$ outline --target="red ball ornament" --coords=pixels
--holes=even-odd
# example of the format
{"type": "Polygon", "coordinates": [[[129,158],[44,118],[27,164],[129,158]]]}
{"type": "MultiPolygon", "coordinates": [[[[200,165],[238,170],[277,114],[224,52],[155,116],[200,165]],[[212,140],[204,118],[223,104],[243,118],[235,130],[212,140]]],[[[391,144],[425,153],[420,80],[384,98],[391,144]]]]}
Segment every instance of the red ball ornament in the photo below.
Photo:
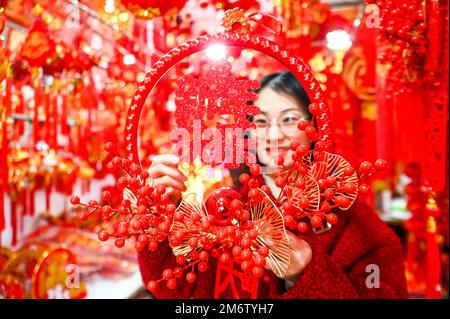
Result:
{"type": "Polygon", "coordinates": [[[240,194],[236,191],[228,187],[224,187],[216,190],[208,196],[205,204],[208,212],[215,217],[214,221],[217,225],[224,226],[229,225],[232,219],[236,216],[232,208],[232,203],[235,199],[242,203],[242,199],[240,194]]]}

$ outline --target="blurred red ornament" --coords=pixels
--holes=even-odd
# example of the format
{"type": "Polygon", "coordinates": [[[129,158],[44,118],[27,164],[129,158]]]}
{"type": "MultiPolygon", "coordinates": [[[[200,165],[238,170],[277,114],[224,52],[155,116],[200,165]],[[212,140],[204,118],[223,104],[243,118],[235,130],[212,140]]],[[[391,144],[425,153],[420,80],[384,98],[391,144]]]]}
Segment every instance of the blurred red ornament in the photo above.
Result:
{"type": "Polygon", "coordinates": [[[164,1],[154,0],[120,0],[124,6],[139,18],[148,19],[152,19],[156,17],[175,14],[181,10],[184,6],[187,0],[168,0],[164,1]]]}
{"type": "Polygon", "coordinates": [[[20,54],[31,66],[38,67],[44,65],[47,59],[50,58],[54,50],[55,45],[53,41],[50,37],[49,31],[48,29],[41,19],[36,19],[34,24],[27,36],[23,44],[21,49],[20,54]]]}

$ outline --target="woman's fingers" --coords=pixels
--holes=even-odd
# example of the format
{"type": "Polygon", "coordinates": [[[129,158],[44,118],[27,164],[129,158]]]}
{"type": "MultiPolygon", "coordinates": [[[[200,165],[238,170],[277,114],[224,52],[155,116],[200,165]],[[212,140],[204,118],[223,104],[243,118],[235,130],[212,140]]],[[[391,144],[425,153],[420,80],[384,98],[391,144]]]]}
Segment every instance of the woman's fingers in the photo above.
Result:
{"type": "Polygon", "coordinates": [[[168,176],[176,180],[183,182],[187,181],[187,178],[178,168],[174,167],[165,165],[167,164],[158,163],[151,166],[148,171],[150,177],[152,178],[156,178],[164,176],[168,176]]]}
{"type": "MultiPolygon", "coordinates": [[[[307,266],[311,260],[312,256],[312,251],[310,245],[306,241],[299,238],[289,231],[286,231],[288,239],[288,243],[290,247],[290,262],[287,269],[286,274],[282,277],[285,279],[295,279],[303,270],[307,266]]],[[[266,262],[265,268],[273,271],[270,266],[266,262]]]]}
{"type": "Polygon", "coordinates": [[[160,155],[157,155],[152,158],[152,165],[161,164],[165,164],[165,165],[177,167],[180,161],[180,158],[175,155],[171,154],[164,154],[160,155]]]}
{"type": "Polygon", "coordinates": [[[153,186],[162,185],[166,186],[167,187],[172,187],[182,192],[186,190],[186,187],[183,182],[170,176],[161,176],[163,177],[155,178],[153,181],[153,186]]]}

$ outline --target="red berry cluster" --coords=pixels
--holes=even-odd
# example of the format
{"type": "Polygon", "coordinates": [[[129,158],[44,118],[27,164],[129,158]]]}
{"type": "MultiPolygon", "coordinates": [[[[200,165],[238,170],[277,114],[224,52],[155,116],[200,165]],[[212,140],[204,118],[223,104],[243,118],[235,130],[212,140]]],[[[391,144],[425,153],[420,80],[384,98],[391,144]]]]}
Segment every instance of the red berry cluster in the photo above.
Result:
{"type": "MultiPolygon", "coordinates": [[[[109,171],[121,170],[127,173],[128,177],[121,176],[117,179],[116,186],[119,190],[124,191],[125,196],[117,207],[111,207],[111,193],[107,191],[102,192],[102,202],[105,203],[100,205],[96,200],[91,200],[87,203],[81,203],[78,196],[72,196],[70,200],[71,204],[83,206],[87,209],[80,212],[78,216],[81,221],[85,221],[95,213],[100,213],[102,221],[111,227],[98,231],[98,238],[102,241],[106,241],[110,238],[115,238],[115,245],[120,248],[124,246],[126,240],[133,238],[135,241],[135,248],[140,251],[147,247],[154,252],[158,247],[158,243],[166,239],[168,235],[176,207],[170,201],[163,184],[152,188],[148,172],[142,170],[140,166],[124,158],[115,155],[107,165],[109,171]]],[[[114,154],[114,147],[112,143],[106,143],[105,148],[107,151],[114,154]]]]}
{"type": "MultiPolygon", "coordinates": [[[[251,199],[245,203],[239,199],[240,194],[230,188],[223,188],[215,191],[209,196],[206,202],[207,215],[200,209],[192,209],[192,205],[185,211],[183,201],[174,214],[174,223],[169,236],[169,244],[172,248],[176,257],[176,262],[180,265],[174,269],[165,269],[162,279],[150,281],[146,287],[153,292],[159,287],[161,282],[165,282],[166,286],[171,289],[176,288],[177,283],[176,279],[184,276],[187,282],[192,283],[196,281],[197,275],[196,271],[205,272],[208,268],[208,261],[212,258],[217,258],[219,263],[233,267],[235,263],[245,275],[259,278],[262,274],[269,252],[269,248],[262,246],[256,242],[256,238],[260,235],[255,224],[256,220],[251,220],[251,213],[254,206],[262,201],[265,195],[261,191],[253,188],[258,195],[252,195],[251,199]],[[225,219],[228,223],[224,224],[225,219]]],[[[252,174],[258,174],[259,168],[257,165],[251,168],[252,174]]],[[[241,175],[241,179],[248,178],[248,183],[251,179],[249,175],[241,175]]]]}

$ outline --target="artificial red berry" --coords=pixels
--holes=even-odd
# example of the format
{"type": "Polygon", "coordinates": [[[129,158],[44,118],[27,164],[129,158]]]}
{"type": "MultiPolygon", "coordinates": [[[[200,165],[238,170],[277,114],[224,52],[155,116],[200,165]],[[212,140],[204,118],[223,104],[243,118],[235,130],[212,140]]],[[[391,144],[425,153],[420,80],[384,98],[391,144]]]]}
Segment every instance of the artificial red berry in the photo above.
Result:
{"type": "Polygon", "coordinates": [[[249,272],[252,268],[252,263],[250,261],[246,260],[241,263],[241,268],[243,272],[249,272]]]}
{"type": "Polygon", "coordinates": [[[124,177],[120,177],[117,181],[116,185],[119,190],[123,190],[126,186],[127,188],[128,182],[128,178],[124,177]]]}
{"type": "Polygon", "coordinates": [[[186,280],[187,282],[192,284],[193,283],[196,281],[196,274],[193,272],[189,272],[186,276],[186,280]]]}
{"type": "Polygon", "coordinates": [[[259,254],[264,257],[267,257],[268,256],[270,251],[269,250],[266,246],[261,246],[258,250],[259,254]]]}
{"type": "Polygon", "coordinates": [[[275,179],[275,185],[280,188],[283,188],[286,182],[285,178],[281,177],[279,177],[275,179]]]}
{"type": "Polygon", "coordinates": [[[88,218],[88,213],[85,211],[81,211],[78,215],[78,219],[82,222],[86,221],[88,218]]]}
{"type": "Polygon", "coordinates": [[[353,174],[354,172],[354,168],[350,166],[348,166],[344,168],[344,175],[349,176],[353,174]]]}
{"type": "Polygon", "coordinates": [[[157,282],[152,280],[153,281],[149,281],[147,284],[147,288],[150,292],[154,292],[157,288],[158,285],[157,282]]]}
{"type": "Polygon", "coordinates": [[[110,142],[106,142],[108,143],[105,143],[104,147],[105,151],[109,152],[109,153],[113,152],[114,148],[114,144],[110,142]]]}
{"type": "Polygon", "coordinates": [[[173,277],[173,273],[171,269],[165,269],[163,272],[162,277],[164,280],[168,280],[172,278],[173,277]]]}
{"type": "Polygon", "coordinates": [[[88,202],[88,206],[92,208],[95,208],[98,204],[99,203],[95,200],[91,200],[88,202]]]}
{"type": "Polygon", "coordinates": [[[199,254],[199,259],[200,261],[204,261],[204,262],[208,261],[209,257],[209,254],[205,251],[201,251],[199,254]]]}
{"type": "Polygon", "coordinates": [[[329,224],[334,225],[336,224],[338,219],[336,215],[337,214],[331,213],[330,213],[326,215],[326,219],[329,224]]]}
{"type": "Polygon", "coordinates": [[[73,195],[70,199],[70,203],[73,205],[77,205],[81,202],[80,201],[79,197],[74,195],[74,197],[73,195]]]}
{"type": "Polygon", "coordinates": [[[123,247],[125,243],[125,240],[121,238],[119,240],[118,238],[115,242],[115,246],[119,248],[123,247]]]}
{"type": "Polygon", "coordinates": [[[367,184],[361,184],[359,188],[359,191],[362,193],[368,193],[370,190],[370,186],[367,184]]]}
{"type": "Polygon", "coordinates": [[[295,142],[291,142],[290,145],[290,149],[295,152],[297,148],[300,144],[301,143],[295,142]]]}
{"type": "MultiPolygon", "coordinates": [[[[165,209],[168,214],[171,214],[175,212],[176,208],[177,207],[173,204],[169,204],[165,206],[165,209]]],[[[180,220],[177,221],[181,221],[184,219],[182,218],[180,218],[180,220]]],[[[180,212],[182,216],[183,216],[183,213],[180,212]]],[[[175,219],[175,214],[174,217],[175,219]]]]}
{"type": "Polygon", "coordinates": [[[309,207],[310,203],[310,201],[304,196],[303,196],[299,198],[299,204],[301,208],[305,209],[309,207]]]}
{"type": "Polygon", "coordinates": [[[191,238],[190,240],[189,238],[188,244],[191,248],[195,248],[198,247],[198,239],[196,238],[191,238]]]}
{"type": "Polygon", "coordinates": [[[239,258],[241,254],[242,250],[243,249],[239,246],[234,246],[232,250],[232,254],[235,258],[239,258]]]}
{"type": "Polygon", "coordinates": [[[259,175],[261,170],[259,165],[257,164],[252,164],[250,168],[250,172],[252,176],[255,176],[259,175]]]}
{"type": "Polygon", "coordinates": [[[309,124],[309,122],[305,119],[300,119],[300,120],[297,125],[298,129],[302,131],[304,131],[309,124]]]}
{"type": "Polygon", "coordinates": [[[198,265],[198,269],[200,272],[204,272],[206,271],[208,267],[206,262],[200,262],[198,265]]]}
{"type": "Polygon", "coordinates": [[[239,180],[241,184],[245,185],[249,182],[250,178],[251,177],[247,174],[244,173],[239,176],[239,180]]]}
{"type": "Polygon", "coordinates": [[[299,222],[297,226],[297,228],[300,233],[304,233],[308,231],[308,225],[304,222],[299,222]]]}
{"type": "Polygon", "coordinates": [[[108,191],[103,191],[101,196],[102,196],[103,201],[108,202],[110,201],[111,197],[111,193],[108,191]]]}
{"type": "Polygon", "coordinates": [[[263,185],[262,187],[261,185],[261,189],[264,193],[268,194],[272,194],[271,193],[269,186],[265,185],[263,185]]]}
{"type": "Polygon", "coordinates": [[[252,274],[257,278],[258,278],[262,276],[264,271],[262,267],[260,267],[256,266],[252,268],[252,274]]]}
{"type": "Polygon", "coordinates": [[[224,264],[228,264],[229,263],[231,259],[230,260],[230,255],[227,253],[222,253],[219,258],[219,261],[224,264]]]}
{"type": "Polygon", "coordinates": [[[360,173],[364,174],[368,174],[371,173],[372,169],[373,169],[373,165],[369,162],[367,161],[363,161],[365,162],[362,162],[359,168],[360,173]]]}
{"type": "Polygon", "coordinates": [[[253,254],[252,254],[251,250],[247,248],[247,249],[242,250],[241,254],[241,258],[244,260],[249,260],[251,259],[253,254]]]}
{"type": "Polygon", "coordinates": [[[151,241],[149,241],[148,246],[149,250],[153,252],[155,252],[158,248],[159,245],[157,241],[155,240],[151,241]]]}
{"type": "Polygon", "coordinates": [[[176,258],[176,262],[179,264],[184,264],[186,262],[186,258],[185,256],[180,254],[181,255],[177,255],[176,258]]]}
{"type": "Polygon", "coordinates": [[[307,126],[305,130],[305,134],[308,135],[306,136],[312,139],[315,139],[315,136],[317,133],[316,129],[313,126],[309,125],[311,126],[307,126]]]}
{"type": "Polygon", "coordinates": [[[194,250],[192,250],[190,254],[189,253],[191,259],[194,260],[198,259],[199,254],[198,251],[194,250]]]}
{"type": "Polygon", "coordinates": [[[243,208],[243,204],[242,201],[238,200],[239,199],[234,199],[231,203],[231,209],[235,211],[237,210],[241,210],[243,208]]]}
{"type": "Polygon", "coordinates": [[[255,266],[262,267],[264,267],[266,263],[266,258],[262,256],[258,256],[260,255],[256,256],[255,256],[253,260],[254,260],[254,262],[255,266]]]}
{"type": "Polygon", "coordinates": [[[374,164],[375,168],[377,171],[381,170],[385,168],[387,164],[387,161],[383,159],[377,159],[374,164]]]}
{"type": "Polygon", "coordinates": [[[167,281],[167,286],[168,288],[173,290],[174,289],[175,289],[177,285],[176,280],[177,279],[171,279],[167,281]]]}
{"type": "Polygon", "coordinates": [[[325,199],[330,200],[334,197],[334,191],[331,189],[326,189],[323,194],[324,194],[325,199]]]}
{"type": "Polygon", "coordinates": [[[342,184],[342,188],[344,192],[350,194],[356,191],[356,185],[353,183],[349,182],[342,184]]]}
{"type": "Polygon", "coordinates": [[[311,218],[311,225],[316,228],[317,228],[321,226],[322,226],[322,219],[318,216],[316,215],[311,218]]]}
{"type": "Polygon", "coordinates": [[[101,230],[103,231],[99,231],[98,233],[98,237],[100,241],[107,241],[109,239],[109,235],[107,231],[101,230]]]}
{"type": "Polygon", "coordinates": [[[320,112],[320,108],[318,104],[316,103],[311,103],[308,108],[309,112],[314,115],[318,115],[320,112]]]}

